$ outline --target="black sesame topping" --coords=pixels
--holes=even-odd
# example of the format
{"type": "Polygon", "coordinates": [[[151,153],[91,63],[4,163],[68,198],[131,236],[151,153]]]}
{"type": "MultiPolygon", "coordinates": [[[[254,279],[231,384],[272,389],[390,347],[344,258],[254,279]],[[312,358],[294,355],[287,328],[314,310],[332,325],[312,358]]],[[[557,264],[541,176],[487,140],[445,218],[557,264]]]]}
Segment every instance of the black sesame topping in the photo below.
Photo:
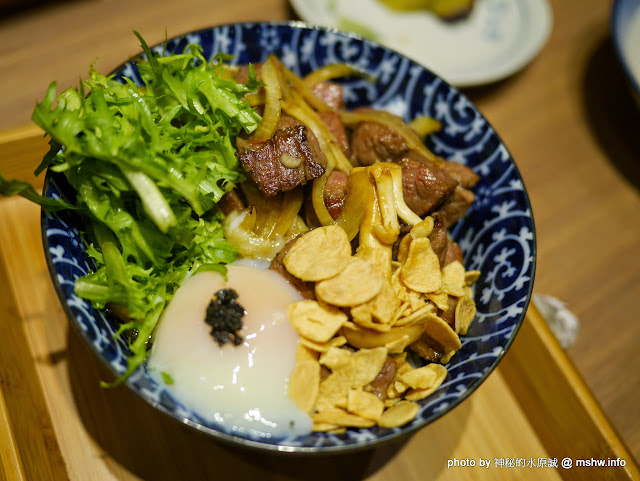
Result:
{"type": "Polygon", "coordinates": [[[222,289],[213,294],[210,304],[207,306],[205,321],[212,327],[211,334],[221,347],[226,343],[231,343],[235,345],[239,345],[243,342],[243,338],[238,334],[242,327],[242,318],[246,313],[243,307],[237,303],[238,293],[233,289],[222,289]]]}

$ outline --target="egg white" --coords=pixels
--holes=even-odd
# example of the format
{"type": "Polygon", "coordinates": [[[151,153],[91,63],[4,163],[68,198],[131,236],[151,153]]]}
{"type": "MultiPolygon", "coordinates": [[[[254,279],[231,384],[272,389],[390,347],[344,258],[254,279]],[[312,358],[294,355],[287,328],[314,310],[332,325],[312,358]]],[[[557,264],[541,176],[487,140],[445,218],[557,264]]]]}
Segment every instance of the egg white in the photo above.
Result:
{"type": "Polygon", "coordinates": [[[147,366],[154,372],[172,380],[166,387],[178,399],[204,419],[220,424],[228,430],[260,438],[279,437],[308,433],[311,429],[311,418],[296,406],[287,394],[288,380],[295,363],[295,353],[299,340],[286,315],[286,306],[301,299],[301,295],[276,272],[245,265],[228,265],[228,281],[216,272],[202,272],[186,280],[178,290],[160,318],[147,366]],[[243,343],[237,346],[231,344],[219,345],[210,334],[211,327],[205,322],[205,312],[213,294],[219,290],[228,287],[235,289],[239,296],[238,301],[246,311],[241,332],[243,343]]]}

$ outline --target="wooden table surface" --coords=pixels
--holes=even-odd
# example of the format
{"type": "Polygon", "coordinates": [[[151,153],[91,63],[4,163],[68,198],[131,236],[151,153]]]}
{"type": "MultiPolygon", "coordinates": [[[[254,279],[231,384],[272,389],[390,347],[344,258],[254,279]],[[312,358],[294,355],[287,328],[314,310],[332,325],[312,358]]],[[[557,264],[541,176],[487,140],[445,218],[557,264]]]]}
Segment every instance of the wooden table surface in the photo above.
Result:
{"type": "MultiPolygon", "coordinates": [[[[609,33],[609,17],[612,1],[592,0],[549,0],[555,21],[549,41],[534,61],[521,72],[496,84],[464,90],[501,135],[517,162],[531,198],[537,228],[538,260],[534,292],[559,297],[580,319],[580,334],[567,352],[635,459],[640,459],[640,392],[637,379],[640,363],[636,350],[640,342],[640,257],[637,252],[640,238],[640,130],[640,111],[634,106],[613,51],[609,33]]],[[[174,0],[70,0],[44,3],[26,10],[0,14],[0,132],[28,124],[34,103],[42,98],[50,81],[57,80],[60,88],[77,84],[77,78],[86,76],[89,64],[95,61],[98,70],[106,73],[140,49],[131,31],[136,28],[150,44],[163,40],[166,31],[170,37],[203,27],[228,22],[295,18],[286,0],[174,0]]],[[[25,175],[34,167],[27,165],[25,175]]]]}

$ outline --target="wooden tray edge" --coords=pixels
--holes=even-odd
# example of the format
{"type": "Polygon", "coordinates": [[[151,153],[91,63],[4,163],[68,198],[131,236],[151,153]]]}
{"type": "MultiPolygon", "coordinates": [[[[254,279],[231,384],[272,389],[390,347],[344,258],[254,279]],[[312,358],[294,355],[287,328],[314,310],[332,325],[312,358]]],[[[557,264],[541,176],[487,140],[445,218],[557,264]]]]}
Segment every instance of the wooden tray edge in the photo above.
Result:
{"type": "MultiPolygon", "coordinates": [[[[640,479],[640,469],[634,457],[604,412],[575,366],[559,343],[536,307],[531,304],[516,340],[498,368],[548,452],[560,461],[565,457],[571,458],[575,465],[575,460],[624,460],[625,466],[609,466],[593,468],[605,479],[640,479]]],[[[564,479],[585,479],[584,468],[575,466],[571,469],[559,469],[564,479]]]]}
{"type": "MultiPolygon", "coordinates": [[[[600,468],[599,473],[604,475],[607,469],[614,470],[615,479],[640,479],[640,468],[623,441],[607,417],[573,364],[555,338],[535,306],[530,305],[517,338],[498,368],[521,407],[549,453],[581,459],[623,459],[627,465],[622,468],[600,468]],[[557,399],[563,399],[562,404],[553,402],[557,399]]],[[[40,129],[33,123],[23,127],[0,133],[0,167],[7,178],[20,177],[36,166],[42,153],[46,152],[46,142],[40,129]],[[30,153],[36,154],[33,165],[14,164],[8,159],[19,151],[23,159],[30,153]]],[[[22,474],[18,479],[24,479],[24,468],[19,458],[12,457],[11,452],[19,457],[20,447],[10,431],[0,430],[0,464],[6,473],[22,474]]],[[[11,419],[12,412],[7,406],[5,398],[0,391],[0,420],[11,419]]],[[[579,469],[561,470],[564,479],[584,479],[579,469]]],[[[54,465],[58,468],[64,465],[58,448],[54,465]]],[[[38,384],[36,395],[43,399],[42,388],[38,384]]],[[[0,264],[0,277],[8,275],[0,264]]],[[[22,178],[32,182],[33,178],[22,178]]],[[[25,348],[26,340],[22,335],[25,348]]]]}
{"type": "Polygon", "coordinates": [[[0,337],[2,344],[0,351],[0,465],[7,480],[28,480],[32,479],[57,481],[68,479],[68,474],[53,426],[51,417],[28,342],[16,305],[14,291],[10,288],[9,275],[4,264],[0,261],[0,286],[6,286],[0,292],[0,337]]]}

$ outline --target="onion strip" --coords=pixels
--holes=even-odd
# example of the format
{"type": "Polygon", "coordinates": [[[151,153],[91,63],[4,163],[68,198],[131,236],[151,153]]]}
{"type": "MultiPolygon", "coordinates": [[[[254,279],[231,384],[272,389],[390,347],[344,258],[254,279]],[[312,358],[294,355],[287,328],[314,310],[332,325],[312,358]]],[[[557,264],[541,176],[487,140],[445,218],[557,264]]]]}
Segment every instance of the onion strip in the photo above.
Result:
{"type": "Polygon", "coordinates": [[[343,228],[347,234],[350,241],[354,239],[358,233],[363,219],[368,199],[368,185],[369,181],[367,173],[365,169],[353,169],[347,179],[347,195],[342,209],[338,217],[333,223],[343,228]]]}
{"type": "Polygon", "coordinates": [[[279,210],[279,215],[272,233],[271,232],[271,237],[284,236],[289,230],[293,224],[300,209],[303,203],[303,193],[301,189],[294,189],[290,191],[284,192],[279,210]]]}
{"type": "Polygon", "coordinates": [[[427,136],[433,133],[441,130],[442,124],[437,120],[431,117],[425,116],[418,116],[409,123],[409,127],[413,130],[423,139],[427,136]]]}
{"type": "Polygon", "coordinates": [[[258,235],[266,239],[270,237],[277,223],[279,215],[279,208],[281,201],[281,194],[270,198],[265,197],[253,183],[248,182],[244,182],[241,187],[247,199],[248,204],[250,208],[255,211],[255,221],[251,231],[258,235]]]}
{"type": "Polygon", "coordinates": [[[304,100],[297,92],[292,91],[292,102],[287,101],[283,104],[283,108],[291,115],[310,128],[312,132],[316,135],[322,150],[330,161],[331,167],[347,173],[351,170],[352,165],[338,146],[337,142],[335,138],[328,129],[326,125],[318,115],[304,100]]]}
{"type": "Polygon", "coordinates": [[[328,177],[331,170],[327,170],[321,177],[314,179],[312,186],[312,190],[311,194],[312,198],[312,204],[317,217],[321,225],[326,226],[334,223],[333,219],[329,213],[324,202],[324,191],[328,177]]]}
{"type": "Polygon", "coordinates": [[[328,169],[336,168],[348,174],[352,166],[339,147],[335,138],[318,114],[316,106],[309,104],[307,96],[314,98],[325,108],[324,112],[333,110],[304,86],[301,79],[280,62],[275,56],[273,61],[278,68],[281,79],[287,86],[282,88],[283,93],[282,100],[282,109],[308,127],[318,139],[321,149],[325,154],[329,162],[328,169]]]}
{"type": "Polygon", "coordinates": [[[262,80],[264,84],[265,96],[264,111],[262,120],[252,136],[252,140],[256,142],[263,142],[273,137],[279,121],[281,113],[281,108],[282,90],[274,62],[274,56],[270,55],[262,66],[261,71],[262,80]]]}
{"type": "Polygon", "coordinates": [[[330,112],[335,110],[314,93],[309,85],[308,85],[299,77],[295,73],[288,69],[283,65],[283,71],[286,78],[303,98],[316,110],[322,112],[330,112]]]}
{"type": "Polygon", "coordinates": [[[326,65],[315,70],[303,78],[303,82],[309,87],[321,82],[336,78],[354,76],[365,77],[369,78],[370,76],[350,65],[343,63],[326,65]]]}
{"type": "Polygon", "coordinates": [[[383,242],[375,235],[375,228],[382,225],[379,202],[374,182],[368,181],[366,190],[367,198],[362,222],[360,226],[359,237],[359,246],[364,246],[377,249],[391,249],[391,245],[383,242]]]}

